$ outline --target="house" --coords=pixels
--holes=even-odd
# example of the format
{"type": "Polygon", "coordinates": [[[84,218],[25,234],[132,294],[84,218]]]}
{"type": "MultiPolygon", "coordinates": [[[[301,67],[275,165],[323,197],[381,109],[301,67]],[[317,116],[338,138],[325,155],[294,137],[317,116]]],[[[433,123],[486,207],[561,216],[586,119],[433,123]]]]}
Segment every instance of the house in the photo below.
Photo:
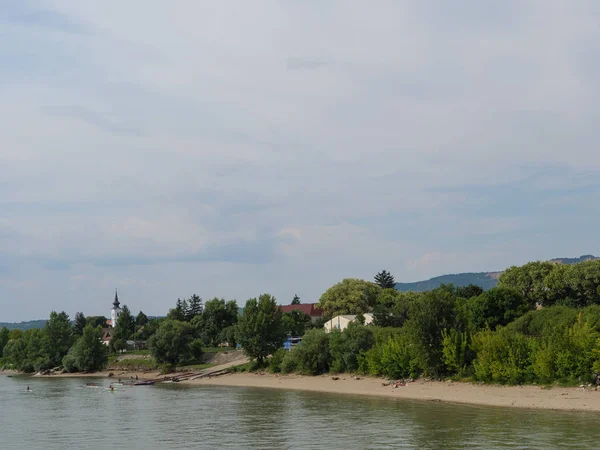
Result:
{"type": "Polygon", "coordinates": [[[322,309],[316,307],[317,303],[313,303],[309,304],[295,304],[280,306],[281,311],[284,313],[289,313],[296,310],[300,311],[306,314],[310,317],[313,322],[322,317],[324,313],[322,309]]]}
{"type": "MultiPolygon", "coordinates": [[[[327,332],[331,332],[334,328],[342,331],[352,322],[356,319],[357,315],[340,315],[333,318],[325,323],[324,327],[327,332]]],[[[363,314],[365,321],[365,325],[370,325],[373,321],[373,315],[370,313],[363,314]]]]}

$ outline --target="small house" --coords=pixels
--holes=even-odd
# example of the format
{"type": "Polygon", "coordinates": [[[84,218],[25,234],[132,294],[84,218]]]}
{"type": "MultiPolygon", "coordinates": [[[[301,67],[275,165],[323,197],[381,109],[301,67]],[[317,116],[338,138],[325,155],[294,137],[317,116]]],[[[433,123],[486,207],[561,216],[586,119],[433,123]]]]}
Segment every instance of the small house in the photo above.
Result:
{"type": "MultiPolygon", "coordinates": [[[[333,318],[325,323],[324,327],[327,332],[330,332],[335,329],[342,331],[352,322],[356,320],[357,315],[340,315],[333,318]]],[[[371,324],[373,321],[373,315],[370,313],[363,314],[365,320],[364,324],[367,325],[371,324]]]]}

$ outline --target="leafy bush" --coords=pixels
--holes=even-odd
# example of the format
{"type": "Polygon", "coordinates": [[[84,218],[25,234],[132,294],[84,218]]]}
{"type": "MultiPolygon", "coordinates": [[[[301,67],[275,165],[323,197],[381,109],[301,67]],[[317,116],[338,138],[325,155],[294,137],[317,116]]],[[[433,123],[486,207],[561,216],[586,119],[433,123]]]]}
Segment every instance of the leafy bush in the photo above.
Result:
{"type": "Polygon", "coordinates": [[[76,362],[76,358],[71,354],[68,354],[63,358],[62,363],[64,370],[65,370],[70,373],[77,372],[79,371],[79,369],[76,362]]]}
{"type": "Polygon", "coordinates": [[[287,373],[294,371],[298,371],[305,374],[315,375],[327,372],[330,368],[331,364],[331,359],[329,343],[330,343],[330,335],[321,329],[313,329],[306,332],[300,344],[294,347],[284,358],[282,365],[282,372],[287,373]]]}
{"type": "Polygon", "coordinates": [[[473,336],[473,346],[477,355],[473,365],[476,379],[487,382],[519,384],[532,380],[532,371],[530,361],[531,350],[530,339],[518,333],[505,329],[500,329],[499,331],[493,332],[489,330],[479,332],[473,336]]]}
{"type": "Polygon", "coordinates": [[[279,349],[272,355],[269,361],[269,371],[272,373],[277,373],[282,371],[282,364],[286,355],[289,352],[284,349],[279,349]]]}
{"type": "Polygon", "coordinates": [[[329,346],[332,361],[330,369],[334,372],[338,372],[355,371],[359,369],[358,357],[361,353],[365,352],[373,346],[375,341],[372,333],[369,328],[359,324],[352,323],[342,332],[335,330],[331,332],[329,346]]]}

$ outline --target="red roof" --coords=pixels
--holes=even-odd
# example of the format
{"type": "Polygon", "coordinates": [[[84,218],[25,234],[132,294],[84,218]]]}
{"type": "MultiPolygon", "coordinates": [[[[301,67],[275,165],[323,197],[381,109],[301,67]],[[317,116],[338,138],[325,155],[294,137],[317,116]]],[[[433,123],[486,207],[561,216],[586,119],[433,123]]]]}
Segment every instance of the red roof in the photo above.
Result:
{"type": "Polygon", "coordinates": [[[311,317],[321,317],[323,314],[323,310],[316,307],[316,302],[311,304],[305,304],[285,305],[280,307],[283,313],[287,313],[296,310],[303,312],[311,317]]]}

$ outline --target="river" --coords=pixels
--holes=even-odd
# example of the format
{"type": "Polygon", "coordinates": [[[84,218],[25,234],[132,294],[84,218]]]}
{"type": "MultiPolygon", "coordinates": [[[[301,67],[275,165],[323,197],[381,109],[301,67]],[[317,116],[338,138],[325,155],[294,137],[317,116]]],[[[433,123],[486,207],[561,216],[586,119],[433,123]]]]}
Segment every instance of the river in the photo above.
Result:
{"type": "Polygon", "coordinates": [[[594,413],[575,413],[467,406],[425,402],[356,397],[264,389],[186,386],[174,384],[133,387],[120,386],[114,392],[108,391],[109,379],[96,379],[101,388],[83,387],[90,380],[73,378],[46,379],[0,376],[0,448],[4,450],[29,448],[62,449],[373,449],[397,448],[418,449],[591,449],[600,447],[597,431],[599,415],[594,413]],[[28,384],[32,392],[25,392],[28,384]]]}

